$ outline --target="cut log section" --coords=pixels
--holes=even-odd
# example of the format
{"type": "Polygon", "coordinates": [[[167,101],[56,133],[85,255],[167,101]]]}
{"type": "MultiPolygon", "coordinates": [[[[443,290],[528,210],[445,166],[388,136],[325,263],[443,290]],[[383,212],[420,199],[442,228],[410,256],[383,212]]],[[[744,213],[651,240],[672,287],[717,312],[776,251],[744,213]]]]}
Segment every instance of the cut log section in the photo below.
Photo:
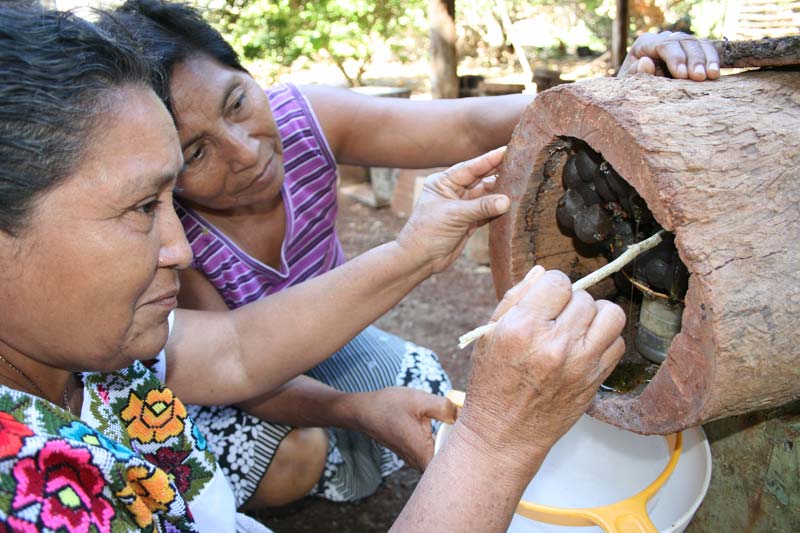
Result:
{"type": "MultiPolygon", "coordinates": [[[[578,145],[587,146],[602,157],[638,193],[657,224],[675,235],[674,246],[689,275],[680,330],[668,347],[666,359],[649,382],[632,392],[599,392],[588,413],[625,429],[647,434],[667,434],[722,417],[781,404],[800,396],[800,207],[800,71],[752,71],[705,83],[641,76],[623,79],[602,78],[558,87],[537,96],[514,131],[496,187],[512,198],[512,210],[492,223],[490,241],[492,272],[499,297],[535,264],[565,271],[574,281],[609,261],[606,255],[565,231],[556,214],[565,203],[564,168],[578,145]]],[[[628,314],[626,361],[638,357],[633,343],[640,308],[634,297],[610,281],[597,287],[594,295],[620,301],[628,314]]]]}

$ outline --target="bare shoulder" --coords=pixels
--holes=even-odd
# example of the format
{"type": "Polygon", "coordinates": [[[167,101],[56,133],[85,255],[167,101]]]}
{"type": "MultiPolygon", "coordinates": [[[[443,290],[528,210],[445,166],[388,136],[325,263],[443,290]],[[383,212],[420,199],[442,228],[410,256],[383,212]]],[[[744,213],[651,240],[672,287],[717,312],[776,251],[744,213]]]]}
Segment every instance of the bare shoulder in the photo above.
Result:
{"type": "Polygon", "coordinates": [[[342,152],[342,148],[355,131],[359,129],[358,125],[365,115],[370,115],[380,109],[374,105],[373,98],[361,95],[349,89],[322,85],[305,85],[298,88],[308,100],[324,134],[324,136],[338,160],[342,152]]]}
{"type": "Polygon", "coordinates": [[[396,149],[405,153],[405,144],[413,144],[416,151],[425,142],[417,143],[416,138],[420,133],[417,126],[430,110],[428,105],[412,101],[406,98],[393,98],[362,94],[348,89],[318,86],[308,86],[301,89],[308,99],[318,119],[330,146],[338,162],[370,166],[390,166],[392,155],[396,149]]]}

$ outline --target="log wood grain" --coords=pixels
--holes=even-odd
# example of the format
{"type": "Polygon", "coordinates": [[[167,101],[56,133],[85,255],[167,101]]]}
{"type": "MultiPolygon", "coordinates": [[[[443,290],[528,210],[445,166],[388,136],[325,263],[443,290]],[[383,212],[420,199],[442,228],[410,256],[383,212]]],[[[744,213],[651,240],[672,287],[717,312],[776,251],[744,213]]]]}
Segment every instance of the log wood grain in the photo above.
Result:
{"type": "MultiPolygon", "coordinates": [[[[583,140],[599,153],[639,192],[662,227],[676,234],[676,246],[691,274],[682,325],[653,381],[639,394],[598,395],[588,412],[593,416],[638,433],[666,434],[722,417],[784,403],[800,396],[800,144],[800,71],[752,71],[705,83],[641,76],[623,79],[603,78],[556,87],[537,96],[522,118],[513,135],[498,180],[498,191],[512,197],[512,210],[492,223],[489,240],[493,275],[499,296],[536,264],[563,270],[575,280],[606,262],[561,233],[556,225],[556,202],[563,192],[560,176],[571,137],[583,140]]],[[[606,286],[599,294],[610,294],[614,287],[606,286]]]]}

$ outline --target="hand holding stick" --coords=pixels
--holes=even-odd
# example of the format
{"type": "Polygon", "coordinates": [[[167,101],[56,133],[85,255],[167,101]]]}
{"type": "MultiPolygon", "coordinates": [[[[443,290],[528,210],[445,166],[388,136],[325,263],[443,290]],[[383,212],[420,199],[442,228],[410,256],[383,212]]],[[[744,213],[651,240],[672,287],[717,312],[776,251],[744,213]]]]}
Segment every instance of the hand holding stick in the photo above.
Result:
{"type": "MultiPolygon", "coordinates": [[[[636,244],[629,246],[626,251],[613,261],[573,283],[572,288],[573,291],[584,290],[594,285],[600,281],[617,272],[623,268],[639,255],[653,248],[662,242],[662,235],[665,230],[661,230],[649,238],[636,244]]],[[[495,323],[490,323],[479,327],[459,337],[459,349],[464,348],[489,332],[495,327],[495,323]]]]}

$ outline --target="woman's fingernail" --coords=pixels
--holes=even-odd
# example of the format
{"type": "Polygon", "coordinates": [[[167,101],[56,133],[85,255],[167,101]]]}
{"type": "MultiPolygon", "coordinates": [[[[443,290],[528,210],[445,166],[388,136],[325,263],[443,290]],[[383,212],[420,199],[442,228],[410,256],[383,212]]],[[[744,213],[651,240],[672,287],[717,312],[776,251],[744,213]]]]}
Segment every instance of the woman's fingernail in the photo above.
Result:
{"type": "Polygon", "coordinates": [[[539,265],[535,265],[532,269],[529,270],[524,279],[529,280],[533,278],[537,273],[543,270],[543,269],[544,268],[539,265]]]}
{"type": "Polygon", "coordinates": [[[494,182],[497,180],[497,176],[496,175],[492,175],[483,178],[482,181],[488,183],[494,182]]]}
{"type": "Polygon", "coordinates": [[[684,64],[679,64],[677,68],[677,73],[679,77],[686,77],[688,72],[687,66],[684,64]]]}
{"type": "Polygon", "coordinates": [[[709,63],[708,66],[708,70],[713,71],[715,71],[719,69],[719,67],[717,63],[709,63]]]}
{"type": "Polygon", "coordinates": [[[699,76],[705,76],[706,73],[705,68],[701,65],[697,65],[694,69],[694,73],[699,76]]]}
{"type": "Polygon", "coordinates": [[[507,197],[503,196],[503,197],[499,198],[494,202],[496,210],[502,212],[506,211],[510,205],[510,201],[507,197]]]}

